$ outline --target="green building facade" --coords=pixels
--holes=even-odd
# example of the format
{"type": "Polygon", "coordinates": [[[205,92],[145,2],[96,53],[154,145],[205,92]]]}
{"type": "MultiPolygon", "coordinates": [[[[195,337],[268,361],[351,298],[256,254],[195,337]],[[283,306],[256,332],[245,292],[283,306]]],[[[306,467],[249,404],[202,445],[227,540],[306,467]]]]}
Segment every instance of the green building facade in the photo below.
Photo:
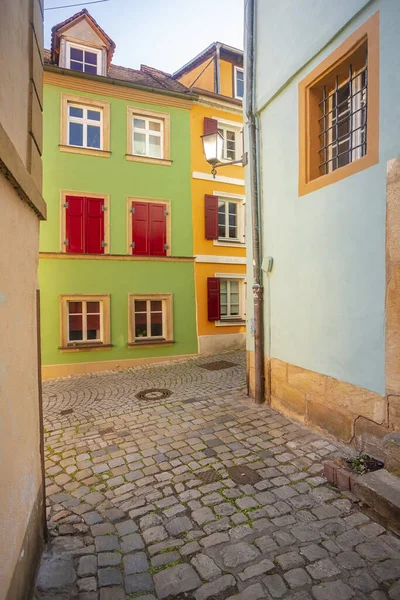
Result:
{"type": "Polygon", "coordinates": [[[163,73],[147,67],[137,71],[111,65],[113,42],[84,9],[72,18],[53,28],[52,50],[45,55],[44,124],[44,195],[48,208],[48,220],[42,224],[39,273],[41,293],[41,325],[43,374],[45,378],[128,366],[142,362],[197,353],[190,174],[190,110],[193,98],[182,85],[163,73]]]}

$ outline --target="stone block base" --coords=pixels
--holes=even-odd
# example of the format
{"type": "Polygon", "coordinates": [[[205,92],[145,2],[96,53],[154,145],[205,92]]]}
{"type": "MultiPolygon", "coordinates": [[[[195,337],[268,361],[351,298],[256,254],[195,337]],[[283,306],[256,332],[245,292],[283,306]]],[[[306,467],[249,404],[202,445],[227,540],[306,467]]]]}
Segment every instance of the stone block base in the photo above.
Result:
{"type": "MultiPolygon", "coordinates": [[[[399,396],[382,396],[376,393],[319,373],[313,372],[273,358],[265,361],[266,387],[266,397],[272,407],[292,418],[308,425],[322,429],[345,443],[352,443],[359,451],[363,451],[375,458],[384,461],[386,456],[384,445],[384,438],[386,434],[400,429],[399,396]]],[[[254,396],[254,352],[247,351],[247,371],[249,394],[254,396]]]]}

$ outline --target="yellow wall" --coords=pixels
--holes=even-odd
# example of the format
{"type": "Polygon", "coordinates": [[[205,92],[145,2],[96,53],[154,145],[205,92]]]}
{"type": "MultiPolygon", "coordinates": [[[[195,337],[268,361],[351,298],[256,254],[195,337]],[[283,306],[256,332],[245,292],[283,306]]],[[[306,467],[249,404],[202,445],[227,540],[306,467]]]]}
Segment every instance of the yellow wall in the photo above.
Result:
{"type": "Polygon", "coordinates": [[[221,89],[220,93],[226,96],[233,97],[233,64],[224,60],[220,60],[220,73],[221,89]]]}
{"type": "Polygon", "coordinates": [[[214,92],[214,61],[209,57],[208,59],[178,79],[180,82],[188,87],[192,86],[204,89],[209,91],[214,92]]]}
{"type": "Polygon", "coordinates": [[[198,335],[215,335],[228,334],[245,333],[245,326],[216,326],[214,322],[208,321],[207,306],[207,277],[214,277],[216,273],[239,274],[246,274],[246,265],[224,264],[216,263],[212,264],[206,263],[195,263],[195,278],[197,305],[198,335]]]}
{"type": "MultiPolygon", "coordinates": [[[[192,200],[194,247],[194,255],[204,255],[238,257],[246,258],[246,251],[244,247],[219,246],[214,245],[214,241],[205,239],[205,216],[204,195],[216,192],[230,193],[245,196],[244,186],[211,180],[211,181],[199,179],[192,177],[192,200]]],[[[215,273],[246,274],[246,265],[219,263],[205,263],[195,262],[195,272],[198,336],[245,333],[245,326],[216,326],[214,322],[209,322],[207,312],[207,278],[215,276],[215,273]]],[[[200,104],[195,104],[191,111],[191,137],[192,159],[192,172],[210,174],[211,168],[205,159],[202,145],[201,136],[203,134],[204,118],[218,118],[242,123],[242,116],[228,111],[214,108],[200,104]]],[[[243,180],[244,176],[244,168],[238,164],[230,166],[225,166],[218,170],[218,175],[243,180]]]]}

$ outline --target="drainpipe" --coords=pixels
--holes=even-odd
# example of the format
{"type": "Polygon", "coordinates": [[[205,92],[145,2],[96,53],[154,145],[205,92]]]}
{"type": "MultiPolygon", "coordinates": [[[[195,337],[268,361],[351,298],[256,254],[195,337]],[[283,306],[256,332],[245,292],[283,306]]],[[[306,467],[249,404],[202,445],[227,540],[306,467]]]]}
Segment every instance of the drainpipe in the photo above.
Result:
{"type": "Polygon", "coordinates": [[[245,14],[246,58],[246,114],[248,126],[249,150],[249,160],[252,226],[253,281],[254,319],[254,344],[255,366],[255,400],[258,405],[264,402],[264,360],[263,337],[263,302],[261,242],[260,222],[261,224],[258,167],[258,145],[257,124],[255,112],[255,6],[256,0],[247,0],[245,14]]]}

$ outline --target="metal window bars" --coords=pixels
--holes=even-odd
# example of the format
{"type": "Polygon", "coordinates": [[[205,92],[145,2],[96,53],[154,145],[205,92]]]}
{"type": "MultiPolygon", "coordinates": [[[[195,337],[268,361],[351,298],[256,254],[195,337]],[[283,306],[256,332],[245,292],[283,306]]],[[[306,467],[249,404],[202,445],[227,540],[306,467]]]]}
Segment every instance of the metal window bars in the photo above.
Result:
{"type": "Polygon", "coordinates": [[[367,148],[367,102],[368,68],[367,61],[363,68],[355,72],[350,63],[348,79],[339,84],[339,79],[336,75],[334,89],[328,93],[326,84],[323,88],[321,101],[319,105],[322,115],[318,120],[321,130],[318,136],[321,144],[318,153],[321,161],[319,165],[320,174],[326,174],[360,158],[366,154],[367,148]]]}

